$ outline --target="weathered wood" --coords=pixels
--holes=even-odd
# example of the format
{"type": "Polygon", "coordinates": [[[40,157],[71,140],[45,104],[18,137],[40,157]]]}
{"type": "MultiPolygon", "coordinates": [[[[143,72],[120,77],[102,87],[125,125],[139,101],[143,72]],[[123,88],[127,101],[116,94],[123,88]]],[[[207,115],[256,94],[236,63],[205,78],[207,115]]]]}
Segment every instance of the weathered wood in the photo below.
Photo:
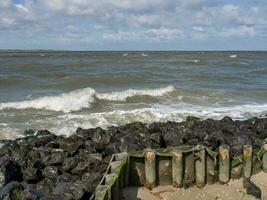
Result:
{"type": "Polygon", "coordinates": [[[145,187],[147,187],[149,189],[153,189],[156,185],[156,153],[153,151],[147,151],[145,155],[145,187]]]}
{"type": "Polygon", "coordinates": [[[191,186],[195,181],[195,158],[193,152],[191,152],[183,154],[184,158],[184,162],[185,166],[184,169],[184,173],[183,186],[186,187],[191,186]]]}
{"type": "Polygon", "coordinates": [[[176,187],[182,187],[183,183],[183,154],[182,152],[177,150],[173,150],[172,155],[172,174],[173,186],[176,187]]]}
{"type": "Polygon", "coordinates": [[[130,179],[129,185],[138,186],[143,186],[145,182],[145,167],[144,158],[136,157],[130,157],[130,175],[129,179],[130,179]]]}
{"type": "Polygon", "coordinates": [[[243,177],[246,178],[250,178],[252,174],[252,146],[250,145],[244,145],[243,150],[243,156],[244,160],[243,167],[243,177]]]}
{"type": "Polygon", "coordinates": [[[220,146],[219,149],[219,182],[223,184],[229,182],[230,178],[230,156],[229,147],[227,146],[220,146]]]}
{"type": "Polygon", "coordinates": [[[172,163],[171,156],[157,156],[156,163],[157,181],[157,185],[172,185],[172,163]]]}
{"type": "MultiPolygon", "coordinates": [[[[98,185],[95,191],[95,195],[94,199],[97,200],[111,200],[111,196],[108,196],[109,195],[107,191],[108,187],[107,185],[98,185]]],[[[111,193],[109,194],[111,195],[111,193]]]]}
{"type": "Polygon", "coordinates": [[[121,198],[121,194],[119,184],[118,178],[117,174],[113,174],[115,173],[111,174],[107,174],[105,178],[105,182],[111,186],[111,191],[110,189],[111,195],[111,199],[114,200],[120,200],[121,198]]]}
{"type": "Polygon", "coordinates": [[[206,157],[206,183],[209,184],[214,184],[214,183],[218,182],[218,167],[217,169],[218,164],[216,164],[214,160],[208,155],[206,157]]]}
{"type": "Polygon", "coordinates": [[[195,153],[196,159],[195,163],[196,169],[196,186],[201,188],[205,186],[205,184],[206,178],[205,180],[206,174],[206,152],[205,150],[201,150],[195,153]]]}
{"type": "Polygon", "coordinates": [[[264,144],[263,147],[264,151],[265,151],[262,158],[263,170],[266,174],[267,172],[267,144],[264,144]]]}

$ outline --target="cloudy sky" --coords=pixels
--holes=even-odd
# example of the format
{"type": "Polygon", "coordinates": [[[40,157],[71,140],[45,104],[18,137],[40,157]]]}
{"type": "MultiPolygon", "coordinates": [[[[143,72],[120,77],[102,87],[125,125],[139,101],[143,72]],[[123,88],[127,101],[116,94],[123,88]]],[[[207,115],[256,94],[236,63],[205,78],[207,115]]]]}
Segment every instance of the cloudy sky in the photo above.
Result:
{"type": "Polygon", "coordinates": [[[0,0],[0,49],[58,49],[81,50],[200,50],[267,50],[267,0],[222,0],[0,0]]]}

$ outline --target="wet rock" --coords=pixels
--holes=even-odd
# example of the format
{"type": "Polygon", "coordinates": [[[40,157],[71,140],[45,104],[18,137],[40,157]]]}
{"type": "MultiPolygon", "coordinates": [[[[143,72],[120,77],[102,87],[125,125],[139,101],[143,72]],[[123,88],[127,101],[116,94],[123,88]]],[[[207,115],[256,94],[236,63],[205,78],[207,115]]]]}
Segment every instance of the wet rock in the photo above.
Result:
{"type": "Polygon", "coordinates": [[[23,180],[23,176],[21,171],[21,167],[16,163],[8,159],[3,159],[5,160],[2,160],[0,168],[0,187],[5,185],[12,181],[16,181],[21,182],[23,180]]]}
{"type": "Polygon", "coordinates": [[[50,160],[48,161],[48,165],[52,165],[61,164],[63,163],[66,156],[66,155],[62,149],[54,149],[56,150],[52,150],[50,158],[50,160]]]}
{"type": "Polygon", "coordinates": [[[83,188],[83,186],[81,182],[79,181],[75,181],[77,182],[61,182],[57,183],[56,187],[53,189],[52,194],[55,195],[59,195],[63,194],[67,197],[71,199],[78,200],[82,198],[85,192],[83,188]]]}
{"type": "Polygon", "coordinates": [[[71,170],[76,166],[77,166],[79,160],[77,159],[79,158],[73,157],[69,157],[71,158],[66,158],[63,163],[62,168],[63,170],[67,172],[71,170]]]}
{"type": "Polygon", "coordinates": [[[96,128],[93,133],[90,137],[95,143],[95,149],[98,150],[104,150],[104,147],[109,144],[111,139],[110,135],[106,134],[104,130],[100,128],[96,128]]]}
{"type": "Polygon", "coordinates": [[[39,172],[37,168],[29,167],[23,170],[23,180],[27,182],[34,183],[32,182],[37,182],[42,179],[42,176],[40,170],[39,172]]]}
{"type": "Polygon", "coordinates": [[[70,174],[66,173],[62,174],[57,177],[57,182],[70,182],[72,180],[72,176],[70,174]]]}
{"type": "Polygon", "coordinates": [[[0,193],[0,199],[10,200],[17,199],[21,199],[20,197],[20,193],[23,189],[23,187],[20,183],[16,181],[11,181],[13,182],[10,182],[3,187],[1,188],[0,193]]]}
{"type": "Polygon", "coordinates": [[[71,173],[75,175],[81,175],[85,173],[86,172],[89,165],[88,162],[82,162],[78,163],[78,164],[75,168],[71,170],[71,173]]]}
{"type": "Polygon", "coordinates": [[[52,140],[56,138],[56,136],[51,133],[47,130],[39,130],[36,134],[36,139],[35,143],[37,147],[42,146],[48,143],[52,140]]]}
{"type": "Polygon", "coordinates": [[[101,174],[99,173],[85,173],[82,177],[82,183],[84,190],[90,193],[93,193],[95,189],[101,178],[101,174]]]}
{"type": "Polygon", "coordinates": [[[182,144],[181,138],[179,137],[180,136],[172,132],[167,132],[163,137],[165,145],[167,146],[165,147],[174,147],[182,144]]]}
{"type": "Polygon", "coordinates": [[[248,178],[244,178],[243,181],[243,186],[246,190],[246,193],[255,197],[258,199],[262,199],[261,198],[262,193],[260,188],[256,185],[249,179],[248,178]]]}
{"type": "Polygon", "coordinates": [[[58,168],[54,166],[50,166],[46,167],[43,171],[43,177],[44,177],[50,180],[55,181],[57,177],[58,173],[58,168]]]}
{"type": "Polygon", "coordinates": [[[65,140],[59,142],[59,148],[67,152],[71,155],[74,155],[84,144],[82,140],[80,139],[74,140],[71,138],[68,138],[64,139],[65,140]]]}
{"type": "Polygon", "coordinates": [[[20,193],[20,197],[21,199],[19,200],[37,200],[38,198],[38,196],[30,192],[30,191],[26,189],[24,190],[20,193]]]}

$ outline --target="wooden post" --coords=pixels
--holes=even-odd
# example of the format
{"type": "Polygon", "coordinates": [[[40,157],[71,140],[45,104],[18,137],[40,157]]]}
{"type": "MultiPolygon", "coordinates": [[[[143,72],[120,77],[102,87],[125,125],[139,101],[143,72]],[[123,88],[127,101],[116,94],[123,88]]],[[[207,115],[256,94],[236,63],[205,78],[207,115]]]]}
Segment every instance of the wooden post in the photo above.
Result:
{"type": "Polygon", "coordinates": [[[108,186],[106,185],[98,185],[95,191],[95,195],[94,199],[99,200],[97,199],[106,200],[111,200],[111,196],[108,196],[108,192],[104,192],[107,191],[108,186]]]}
{"type": "Polygon", "coordinates": [[[193,152],[183,153],[184,161],[184,174],[183,185],[184,187],[188,187],[194,184],[195,180],[195,158],[193,152]]]}
{"type": "Polygon", "coordinates": [[[145,155],[145,186],[149,189],[153,189],[156,185],[156,153],[153,151],[147,151],[145,155]]]}
{"type": "Polygon", "coordinates": [[[263,145],[264,151],[265,151],[263,155],[262,162],[263,166],[263,170],[266,174],[267,172],[267,143],[263,145]]]}
{"type": "Polygon", "coordinates": [[[204,148],[203,150],[201,150],[195,153],[196,157],[195,165],[196,167],[196,186],[201,188],[205,186],[205,182],[206,178],[205,180],[206,175],[205,177],[206,171],[206,152],[204,148]]]}
{"type": "Polygon", "coordinates": [[[250,145],[244,145],[243,150],[244,163],[243,164],[243,177],[246,178],[250,178],[252,173],[252,146],[250,145]]]}
{"type": "Polygon", "coordinates": [[[230,156],[229,147],[227,146],[220,146],[219,149],[219,182],[222,184],[229,182],[230,178],[230,156]]]}
{"type": "Polygon", "coordinates": [[[182,187],[183,183],[183,155],[181,151],[177,150],[173,150],[172,155],[172,172],[173,186],[176,187],[182,187]]]}
{"type": "Polygon", "coordinates": [[[114,200],[120,200],[120,190],[118,178],[118,175],[113,173],[114,174],[107,174],[105,178],[106,185],[107,184],[111,186],[111,199],[114,200]]]}

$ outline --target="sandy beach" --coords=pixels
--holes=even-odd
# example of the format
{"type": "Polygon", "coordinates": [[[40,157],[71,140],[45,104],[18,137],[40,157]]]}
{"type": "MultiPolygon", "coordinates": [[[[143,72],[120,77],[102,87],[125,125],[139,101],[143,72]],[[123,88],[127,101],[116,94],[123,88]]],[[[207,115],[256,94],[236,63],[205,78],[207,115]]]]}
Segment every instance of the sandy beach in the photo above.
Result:
{"type": "MultiPolygon", "coordinates": [[[[201,200],[199,199],[208,200],[249,200],[256,199],[252,196],[248,195],[242,185],[242,179],[231,180],[228,184],[223,185],[217,184],[211,185],[207,185],[201,189],[194,186],[186,189],[180,188],[175,188],[172,186],[160,186],[155,188],[151,191],[143,187],[138,188],[136,187],[131,187],[125,188],[124,193],[124,199],[131,200],[176,200],[180,199],[189,200],[201,200]]],[[[267,199],[267,173],[262,172],[253,176],[252,175],[252,180],[262,191],[262,199],[265,200],[267,199]]]]}

